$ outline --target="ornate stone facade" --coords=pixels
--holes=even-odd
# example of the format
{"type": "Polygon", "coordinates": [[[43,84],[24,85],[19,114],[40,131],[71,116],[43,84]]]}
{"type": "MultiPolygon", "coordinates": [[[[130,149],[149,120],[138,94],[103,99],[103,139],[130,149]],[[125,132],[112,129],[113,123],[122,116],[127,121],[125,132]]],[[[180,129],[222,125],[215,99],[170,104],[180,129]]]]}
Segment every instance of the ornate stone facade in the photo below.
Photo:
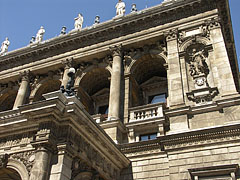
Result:
{"type": "Polygon", "coordinates": [[[15,179],[28,180],[143,180],[169,180],[240,179],[239,165],[240,151],[239,137],[240,133],[240,115],[239,74],[227,0],[166,0],[158,6],[116,17],[107,22],[94,24],[94,28],[73,30],[43,43],[35,43],[15,51],[6,53],[0,58],[0,180],[10,176],[15,179]],[[77,71],[71,77],[71,95],[62,93],[59,89],[67,89],[71,67],[77,71]]]}

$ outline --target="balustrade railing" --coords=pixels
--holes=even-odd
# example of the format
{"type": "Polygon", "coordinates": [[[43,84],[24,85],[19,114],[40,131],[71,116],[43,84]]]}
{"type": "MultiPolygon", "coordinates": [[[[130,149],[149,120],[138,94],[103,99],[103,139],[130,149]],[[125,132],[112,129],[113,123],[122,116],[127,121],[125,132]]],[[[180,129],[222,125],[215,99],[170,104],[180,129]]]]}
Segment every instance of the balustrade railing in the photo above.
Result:
{"type": "Polygon", "coordinates": [[[163,113],[163,108],[165,107],[165,103],[159,103],[155,104],[151,104],[135,107],[129,109],[130,119],[129,117],[129,122],[144,120],[152,119],[156,118],[160,118],[164,116],[163,113]]]}

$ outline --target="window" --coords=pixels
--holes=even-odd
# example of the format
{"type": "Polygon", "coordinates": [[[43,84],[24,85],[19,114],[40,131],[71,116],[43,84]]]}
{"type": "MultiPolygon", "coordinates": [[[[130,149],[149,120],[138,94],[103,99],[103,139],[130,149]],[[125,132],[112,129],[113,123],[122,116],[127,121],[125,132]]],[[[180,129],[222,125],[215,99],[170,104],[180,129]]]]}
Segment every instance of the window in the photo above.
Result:
{"type": "Polygon", "coordinates": [[[106,106],[100,106],[98,112],[100,114],[108,114],[108,105],[104,105],[106,106]]]}
{"type": "Polygon", "coordinates": [[[163,102],[166,102],[166,94],[161,94],[157,95],[151,96],[149,98],[149,103],[152,104],[163,102]]]}
{"type": "Polygon", "coordinates": [[[142,135],[140,137],[140,141],[145,141],[152,140],[157,138],[157,133],[152,133],[154,134],[150,134],[142,135]]]}
{"type": "Polygon", "coordinates": [[[194,169],[190,169],[188,170],[191,176],[191,179],[194,180],[236,180],[236,179],[235,175],[238,170],[239,167],[238,164],[233,164],[229,165],[215,166],[199,168],[194,169]]]}

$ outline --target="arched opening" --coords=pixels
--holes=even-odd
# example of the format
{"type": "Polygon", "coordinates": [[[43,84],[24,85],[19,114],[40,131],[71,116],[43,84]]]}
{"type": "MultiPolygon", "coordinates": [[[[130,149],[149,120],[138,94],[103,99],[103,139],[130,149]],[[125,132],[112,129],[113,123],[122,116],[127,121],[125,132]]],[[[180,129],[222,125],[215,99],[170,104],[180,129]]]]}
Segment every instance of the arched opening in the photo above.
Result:
{"type": "Polygon", "coordinates": [[[4,94],[0,94],[0,111],[3,111],[12,110],[14,105],[15,100],[17,95],[17,91],[13,90],[9,90],[5,92],[2,93],[4,94]]]}
{"type": "Polygon", "coordinates": [[[0,171],[0,179],[3,180],[22,180],[21,177],[18,172],[13,169],[9,168],[1,168],[0,171]]]}
{"type": "Polygon", "coordinates": [[[32,101],[34,102],[44,100],[44,97],[41,95],[51,92],[56,91],[60,89],[61,83],[59,80],[55,80],[51,79],[52,80],[48,80],[42,84],[40,86],[37,90],[34,96],[32,101]]]}
{"type": "Polygon", "coordinates": [[[87,72],[81,80],[79,86],[78,91],[78,95],[85,106],[87,111],[92,115],[95,114],[105,114],[105,116],[107,116],[109,99],[110,79],[110,72],[104,68],[95,68],[88,72],[87,72]]]}
{"type": "Polygon", "coordinates": [[[164,68],[165,61],[163,58],[157,57],[158,56],[147,54],[149,55],[145,55],[138,60],[136,62],[132,68],[132,72],[131,87],[131,94],[132,104],[131,102],[132,107],[162,102],[168,102],[166,101],[168,94],[167,77],[167,73],[165,67],[164,68]]]}

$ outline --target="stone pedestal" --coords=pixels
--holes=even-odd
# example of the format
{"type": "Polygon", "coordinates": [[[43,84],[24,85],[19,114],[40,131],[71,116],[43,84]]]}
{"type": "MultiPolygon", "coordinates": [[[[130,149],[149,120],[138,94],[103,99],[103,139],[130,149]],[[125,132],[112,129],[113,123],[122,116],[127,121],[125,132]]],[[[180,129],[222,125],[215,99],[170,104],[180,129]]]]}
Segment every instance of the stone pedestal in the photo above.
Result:
{"type": "Polygon", "coordinates": [[[28,71],[24,71],[21,75],[21,83],[18,91],[17,96],[15,100],[15,102],[13,108],[13,109],[17,109],[17,108],[25,103],[26,98],[29,86],[30,72],[28,71]]]}
{"type": "Polygon", "coordinates": [[[113,61],[112,67],[111,82],[110,88],[109,107],[108,120],[115,120],[120,119],[120,111],[121,99],[121,95],[122,73],[123,69],[122,64],[123,66],[122,57],[121,46],[113,46],[115,47],[110,47],[111,53],[112,51],[113,61]]]}

